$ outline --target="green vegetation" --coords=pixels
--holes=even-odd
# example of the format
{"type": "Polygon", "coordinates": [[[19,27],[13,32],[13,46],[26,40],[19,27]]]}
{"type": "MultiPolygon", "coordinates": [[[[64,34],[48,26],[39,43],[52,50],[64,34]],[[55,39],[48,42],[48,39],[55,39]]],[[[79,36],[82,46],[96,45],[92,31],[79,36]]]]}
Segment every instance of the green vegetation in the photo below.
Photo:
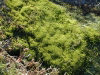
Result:
{"type": "MultiPolygon", "coordinates": [[[[16,52],[21,52],[24,48],[28,48],[29,49],[25,54],[27,57],[29,53],[30,55],[27,59],[28,61],[34,58],[37,61],[41,60],[42,63],[43,61],[43,67],[47,67],[51,66],[56,67],[60,69],[60,75],[63,75],[66,71],[67,73],[67,75],[80,75],[81,72],[81,75],[93,75],[91,74],[99,75],[100,73],[100,61],[99,63],[100,58],[99,57],[100,53],[99,48],[100,50],[100,17],[95,15],[90,14],[86,16],[83,17],[79,12],[72,13],[71,11],[68,11],[69,9],[59,5],[53,4],[55,3],[48,1],[50,0],[5,0],[6,7],[2,7],[2,14],[4,14],[7,16],[0,16],[0,31],[2,34],[1,36],[0,34],[0,39],[1,41],[5,39],[11,38],[12,41],[10,47],[10,51],[8,47],[7,51],[9,52],[13,52],[13,54],[16,54],[16,52]]],[[[2,65],[0,65],[0,73],[2,73],[1,70],[2,65]]]]}

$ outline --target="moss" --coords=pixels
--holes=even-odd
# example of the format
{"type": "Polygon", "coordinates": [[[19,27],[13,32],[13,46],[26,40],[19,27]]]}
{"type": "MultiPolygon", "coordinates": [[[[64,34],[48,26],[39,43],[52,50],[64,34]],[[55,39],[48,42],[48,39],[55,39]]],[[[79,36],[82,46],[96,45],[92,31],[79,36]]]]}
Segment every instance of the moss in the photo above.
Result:
{"type": "Polygon", "coordinates": [[[43,65],[43,66],[47,67],[47,65],[51,65],[55,67],[59,67],[62,73],[67,72],[71,75],[78,69],[82,66],[86,57],[86,56],[85,52],[88,47],[86,46],[89,44],[86,38],[86,37],[90,37],[88,38],[92,40],[90,41],[95,41],[97,37],[99,37],[100,36],[98,32],[93,29],[90,28],[90,29],[84,27],[84,29],[83,30],[81,26],[80,28],[80,23],[74,18],[72,16],[71,17],[69,12],[66,12],[66,8],[64,8],[61,6],[57,5],[53,3],[48,0],[26,0],[25,1],[21,0],[10,0],[6,1],[7,6],[9,7],[11,11],[8,13],[12,18],[12,20],[8,27],[6,25],[5,28],[5,34],[7,38],[8,36],[12,38],[12,44],[11,46],[13,51],[19,50],[18,51],[25,49],[23,48],[29,48],[29,50],[26,54],[26,55],[31,54],[27,59],[30,60],[34,58],[37,60],[41,59],[46,65],[43,65]]]}

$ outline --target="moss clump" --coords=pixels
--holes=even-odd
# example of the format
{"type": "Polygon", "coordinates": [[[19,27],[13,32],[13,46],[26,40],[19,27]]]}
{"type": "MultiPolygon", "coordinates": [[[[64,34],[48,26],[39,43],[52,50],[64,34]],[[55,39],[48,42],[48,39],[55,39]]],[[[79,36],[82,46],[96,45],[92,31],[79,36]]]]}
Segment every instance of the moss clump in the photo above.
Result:
{"type": "Polygon", "coordinates": [[[41,59],[43,62],[43,66],[47,67],[51,65],[55,67],[59,67],[62,73],[66,72],[71,75],[76,73],[77,70],[80,69],[83,64],[84,64],[86,56],[87,56],[86,51],[88,43],[89,44],[86,40],[93,37],[92,42],[95,39],[100,36],[98,32],[92,29],[90,30],[92,31],[86,30],[88,29],[84,27],[84,29],[81,28],[79,22],[72,17],[68,11],[66,14],[66,9],[61,6],[55,4],[47,0],[25,0],[7,0],[5,2],[10,9],[11,11],[6,14],[9,14],[11,16],[12,20],[8,25],[9,26],[2,26],[6,28],[2,29],[6,32],[3,33],[7,36],[5,37],[12,37],[12,44],[11,46],[13,51],[17,50],[20,51],[20,50],[25,48],[29,48],[29,50],[26,54],[26,55],[31,54],[31,56],[29,56],[28,60],[30,60],[33,58],[35,58],[37,60],[41,59]],[[96,35],[97,37],[95,37],[96,35]],[[85,30],[87,31],[84,31],[85,30]],[[87,36],[87,39],[86,38],[87,36]]]}

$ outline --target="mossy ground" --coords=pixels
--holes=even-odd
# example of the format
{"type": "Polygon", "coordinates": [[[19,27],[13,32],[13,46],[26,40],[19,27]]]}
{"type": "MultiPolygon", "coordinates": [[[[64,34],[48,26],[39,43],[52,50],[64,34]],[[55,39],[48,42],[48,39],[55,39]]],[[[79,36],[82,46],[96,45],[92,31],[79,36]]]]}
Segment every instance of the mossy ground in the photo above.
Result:
{"type": "MultiPolygon", "coordinates": [[[[71,12],[68,11],[68,9],[63,7],[59,5],[54,4],[54,3],[47,0],[5,0],[5,3],[9,9],[9,12],[3,10],[6,10],[2,8],[2,12],[10,16],[11,21],[8,24],[8,20],[5,20],[5,17],[0,16],[0,21],[1,25],[0,27],[2,32],[3,32],[0,38],[1,38],[1,40],[9,38],[13,39],[12,40],[10,47],[11,52],[15,53],[21,51],[23,51],[24,48],[28,48],[29,49],[27,53],[26,51],[26,56],[30,55],[28,59],[29,60],[34,59],[38,61],[38,60],[42,60],[40,61],[43,62],[43,66],[47,67],[50,66],[56,67],[60,68],[60,72],[63,74],[65,72],[66,72],[70,75],[73,75],[78,74],[84,70],[81,70],[87,66],[83,64],[88,63],[88,59],[86,63],[85,61],[88,57],[87,53],[92,49],[89,47],[93,46],[93,50],[97,49],[98,50],[100,49],[98,46],[100,43],[100,35],[98,29],[93,28],[94,24],[93,26],[85,26],[83,27],[80,25],[84,23],[82,21],[82,23],[74,17],[74,15],[71,16],[71,12]],[[2,23],[6,22],[5,23],[5,24],[2,23]]],[[[9,49],[7,49],[8,51],[9,53],[9,49]]],[[[81,16],[79,15],[78,15],[79,17],[81,16]]],[[[99,25],[99,20],[98,23],[99,25]]]]}

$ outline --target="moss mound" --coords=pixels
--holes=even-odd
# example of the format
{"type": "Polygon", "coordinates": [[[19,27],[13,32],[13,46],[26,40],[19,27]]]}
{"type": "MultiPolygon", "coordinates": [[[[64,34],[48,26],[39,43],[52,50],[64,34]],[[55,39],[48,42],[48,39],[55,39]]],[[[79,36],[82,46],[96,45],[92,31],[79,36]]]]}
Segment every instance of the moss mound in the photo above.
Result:
{"type": "Polygon", "coordinates": [[[28,52],[26,52],[26,56],[30,55],[28,59],[29,60],[33,59],[34,58],[36,60],[40,60],[43,62],[43,66],[47,67],[51,65],[51,66],[60,68],[61,73],[67,72],[67,73],[71,75],[76,74],[78,75],[82,70],[80,69],[83,69],[87,55],[86,53],[89,48],[91,42],[92,47],[93,46],[95,45],[92,43],[97,43],[97,39],[98,40],[100,41],[98,37],[100,37],[99,32],[87,26],[83,28],[81,26],[80,28],[80,23],[74,18],[71,15],[70,17],[70,12],[66,11],[66,9],[61,6],[55,4],[47,0],[5,0],[6,5],[9,9],[9,12],[4,11],[6,9],[2,9],[4,12],[9,15],[11,19],[10,23],[8,23],[8,20],[3,19],[6,17],[0,17],[1,20],[0,21],[2,25],[0,27],[4,32],[3,32],[1,40],[4,39],[11,38],[12,40],[10,47],[10,49],[11,50],[7,49],[8,51],[12,51],[16,53],[16,51],[21,51],[25,48],[29,48],[28,52]],[[7,22],[7,23],[3,25],[3,22],[7,22]]]}

